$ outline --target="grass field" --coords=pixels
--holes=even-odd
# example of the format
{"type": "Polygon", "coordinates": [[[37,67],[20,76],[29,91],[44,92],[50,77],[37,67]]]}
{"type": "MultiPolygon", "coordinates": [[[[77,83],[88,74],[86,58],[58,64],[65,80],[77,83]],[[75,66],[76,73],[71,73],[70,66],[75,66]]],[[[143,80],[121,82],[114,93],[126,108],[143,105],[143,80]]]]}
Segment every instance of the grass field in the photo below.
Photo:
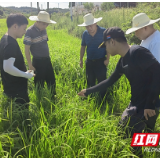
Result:
{"type": "MultiPolygon", "coordinates": [[[[0,157],[5,158],[13,157],[38,158],[50,157],[53,158],[63,157],[88,158],[97,158],[95,157],[107,158],[120,157],[118,158],[129,157],[137,157],[132,153],[132,149],[130,146],[131,138],[123,139],[122,138],[119,133],[124,133],[117,126],[121,113],[127,106],[130,100],[130,88],[128,80],[123,75],[121,78],[114,86],[108,89],[108,95],[107,102],[102,105],[96,101],[96,98],[80,98],[77,94],[80,90],[86,88],[85,68],[81,69],[79,66],[79,56],[81,40],[68,34],[65,30],[53,30],[53,26],[49,26],[47,29],[49,39],[48,43],[52,62],[56,77],[56,91],[57,93],[55,101],[51,100],[51,95],[46,86],[41,93],[37,93],[36,89],[34,88],[33,79],[29,81],[30,113],[30,120],[32,129],[30,133],[30,138],[27,138],[25,130],[21,130],[17,127],[19,123],[25,124],[19,116],[18,106],[15,106],[14,102],[8,102],[6,98],[3,94],[3,87],[1,83],[0,92],[0,157]],[[104,111],[102,107],[107,107],[104,111]]],[[[119,57],[120,56],[111,57],[107,74],[108,78],[114,70],[119,57]]],[[[5,20],[1,19],[0,22],[0,38],[7,30],[5,20]]],[[[156,152],[144,152],[144,157],[153,158],[160,157],[160,153],[156,152]]],[[[155,132],[160,132],[160,116],[156,124],[155,132]]],[[[18,42],[24,55],[24,50],[23,39],[19,39],[18,42]]],[[[28,26],[32,25],[34,22],[30,22],[28,26]]]]}

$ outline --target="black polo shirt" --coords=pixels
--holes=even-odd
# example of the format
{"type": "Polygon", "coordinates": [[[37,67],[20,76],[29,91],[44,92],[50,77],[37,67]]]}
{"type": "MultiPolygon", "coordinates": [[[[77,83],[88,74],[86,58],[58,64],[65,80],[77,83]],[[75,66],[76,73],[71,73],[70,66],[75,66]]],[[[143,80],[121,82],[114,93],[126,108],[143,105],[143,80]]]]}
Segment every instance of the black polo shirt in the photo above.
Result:
{"type": "Polygon", "coordinates": [[[129,81],[131,86],[131,104],[139,108],[148,109],[154,109],[155,105],[156,98],[157,98],[160,92],[160,65],[158,62],[148,49],[145,48],[140,46],[134,45],[129,50],[124,57],[121,57],[117,64],[116,68],[113,74],[106,80],[93,87],[87,89],[85,94],[86,96],[91,93],[103,90],[109,87],[121,77],[121,75],[125,74],[125,75],[129,81]]]}
{"type": "Polygon", "coordinates": [[[25,72],[27,71],[26,68],[23,56],[20,49],[18,44],[16,40],[10,36],[8,35],[4,35],[1,40],[0,43],[0,65],[2,81],[3,85],[4,93],[9,94],[15,94],[22,91],[27,91],[27,80],[26,78],[13,76],[5,72],[3,68],[3,60],[7,60],[10,58],[15,58],[15,61],[14,66],[20,70],[25,72]]]}

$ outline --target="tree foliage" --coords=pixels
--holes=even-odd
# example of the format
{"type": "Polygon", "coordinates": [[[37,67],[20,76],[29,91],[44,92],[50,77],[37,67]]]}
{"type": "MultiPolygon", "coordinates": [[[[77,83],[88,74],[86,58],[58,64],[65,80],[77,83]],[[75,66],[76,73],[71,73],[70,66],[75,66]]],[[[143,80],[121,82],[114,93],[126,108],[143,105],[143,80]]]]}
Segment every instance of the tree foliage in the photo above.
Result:
{"type": "Polygon", "coordinates": [[[3,10],[0,10],[0,15],[3,16],[4,12],[3,14],[3,10]]]}
{"type": "Polygon", "coordinates": [[[94,8],[94,4],[93,3],[89,3],[87,2],[83,4],[85,9],[89,11],[90,11],[94,8]]]}
{"type": "Polygon", "coordinates": [[[103,11],[107,11],[112,9],[115,8],[114,3],[112,2],[103,2],[101,5],[102,12],[103,11]]]}

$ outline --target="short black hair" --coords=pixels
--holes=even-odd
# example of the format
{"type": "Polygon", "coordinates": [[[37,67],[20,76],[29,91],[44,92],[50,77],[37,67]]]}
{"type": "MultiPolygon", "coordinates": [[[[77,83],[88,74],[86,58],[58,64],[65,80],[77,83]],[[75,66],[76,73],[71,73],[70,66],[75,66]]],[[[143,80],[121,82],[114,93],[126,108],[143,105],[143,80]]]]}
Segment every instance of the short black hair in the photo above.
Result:
{"type": "Polygon", "coordinates": [[[20,14],[10,14],[7,18],[7,27],[10,28],[13,24],[17,24],[19,26],[27,24],[28,26],[28,21],[26,17],[24,15],[20,14]]]}

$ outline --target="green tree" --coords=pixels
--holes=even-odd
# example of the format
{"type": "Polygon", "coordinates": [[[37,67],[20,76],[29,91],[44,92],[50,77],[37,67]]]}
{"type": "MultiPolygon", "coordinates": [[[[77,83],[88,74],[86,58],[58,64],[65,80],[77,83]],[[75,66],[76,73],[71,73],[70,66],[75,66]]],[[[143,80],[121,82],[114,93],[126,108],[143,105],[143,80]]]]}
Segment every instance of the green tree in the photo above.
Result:
{"type": "Polygon", "coordinates": [[[3,14],[4,14],[2,10],[0,10],[0,15],[3,16],[3,14]]]}
{"type": "Polygon", "coordinates": [[[110,10],[114,8],[115,8],[114,3],[112,2],[103,2],[101,5],[102,12],[103,11],[110,10]]]}
{"type": "Polygon", "coordinates": [[[66,12],[65,15],[65,16],[69,17],[70,16],[70,12],[66,12]]]}
{"type": "Polygon", "coordinates": [[[90,13],[94,7],[94,4],[93,3],[89,3],[87,2],[83,4],[85,9],[89,11],[90,13]]]}

